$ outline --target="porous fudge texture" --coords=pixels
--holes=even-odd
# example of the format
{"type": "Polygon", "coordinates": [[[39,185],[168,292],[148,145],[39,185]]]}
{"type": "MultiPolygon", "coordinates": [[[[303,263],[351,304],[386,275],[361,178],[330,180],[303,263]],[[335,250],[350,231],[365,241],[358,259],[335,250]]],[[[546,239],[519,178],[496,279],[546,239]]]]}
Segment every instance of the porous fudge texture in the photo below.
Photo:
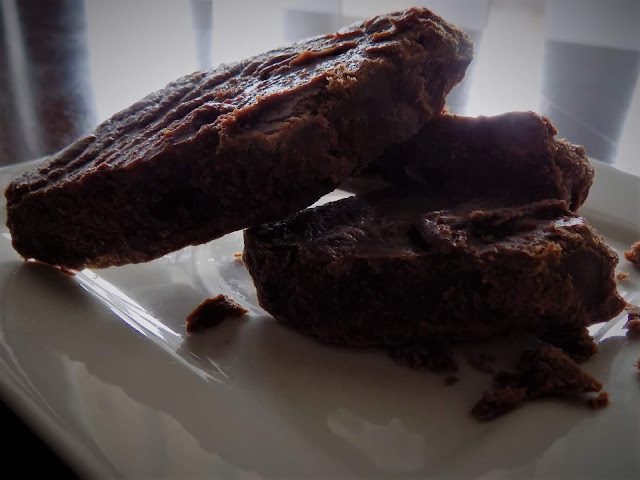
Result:
{"type": "Polygon", "coordinates": [[[412,137],[426,121],[443,110],[447,93],[461,80],[472,57],[473,47],[468,35],[426,9],[413,8],[355,24],[339,32],[303,41],[230,65],[184,76],[100,124],[94,131],[13,182],[6,190],[8,224],[15,249],[24,257],[75,269],[145,262],[188,245],[203,243],[232,231],[282,218],[315,202],[382,152],[388,145],[412,137]]]}
{"type": "Polygon", "coordinates": [[[594,177],[594,169],[590,164],[583,147],[570,144],[566,140],[556,138],[557,130],[548,119],[533,112],[510,112],[503,115],[471,117],[444,114],[434,118],[423,127],[418,134],[406,142],[392,146],[382,155],[365,168],[360,177],[394,184],[403,183],[421,184],[427,189],[449,189],[458,195],[504,197],[513,201],[528,202],[552,198],[566,201],[572,210],[576,210],[585,202],[594,177]]]}
{"type": "Polygon", "coordinates": [[[543,337],[575,332],[591,324],[608,320],[620,312],[626,304],[617,293],[614,275],[618,257],[582,218],[569,211],[564,202],[550,200],[512,207],[493,204],[488,199],[457,203],[452,197],[438,198],[407,192],[379,192],[361,197],[352,197],[298,213],[282,221],[245,230],[244,260],[256,287],[260,305],[279,321],[331,343],[355,345],[398,345],[427,343],[439,338],[455,341],[476,341],[514,332],[531,332],[543,337]]]}

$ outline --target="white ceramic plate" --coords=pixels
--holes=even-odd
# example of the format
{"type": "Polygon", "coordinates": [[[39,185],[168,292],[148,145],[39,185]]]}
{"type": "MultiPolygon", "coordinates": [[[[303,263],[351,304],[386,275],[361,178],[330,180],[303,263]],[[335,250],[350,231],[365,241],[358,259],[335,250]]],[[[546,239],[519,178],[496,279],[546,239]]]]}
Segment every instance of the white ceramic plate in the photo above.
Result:
{"type": "MultiPolygon", "coordinates": [[[[373,350],[350,350],[326,346],[278,325],[258,307],[247,271],[232,256],[242,249],[240,232],[200,247],[189,248],[146,264],[79,273],[75,278],[43,265],[22,262],[12,248],[5,228],[0,235],[0,384],[3,397],[61,455],[84,474],[103,477],[316,478],[599,478],[640,478],[640,379],[633,365],[640,355],[640,342],[625,338],[624,315],[591,329],[602,350],[584,366],[604,383],[612,401],[608,408],[592,412],[581,403],[551,400],[535,401],[491,423],[478,423],[469,416],[470,408],[490,382],[490,376],[473,371],[461,360],[460,383],[445,388],[442,377],[398,366],[383,353],[373,350]],[[184,334],[184,318],[203,298],[225,292],[250,308],[251,316],[190,337],[184,334]]],[[[589,201],[581,211],[619,253],[640,238],[640,180],[597,162],[598,174],[589,201]]],[[[623,259],[619,268],[632,274],[618,288],[629,302],[639,302],[640,274],[623,259]]],[[[3,187],[25,166],[0,170],[3,187]]]]}

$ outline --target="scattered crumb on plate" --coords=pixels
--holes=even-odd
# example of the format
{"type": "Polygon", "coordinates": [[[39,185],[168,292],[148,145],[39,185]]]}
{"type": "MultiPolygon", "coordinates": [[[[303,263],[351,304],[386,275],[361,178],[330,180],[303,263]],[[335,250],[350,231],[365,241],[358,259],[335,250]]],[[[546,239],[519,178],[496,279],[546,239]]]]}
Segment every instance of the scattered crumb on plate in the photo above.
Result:
{"type": "Polygon", "coordinates": [[[640,338],[640,307],[632,304],[628,304],[625,308],[628,314],[628,318],[626,324],[623,326],[628,330],[627,337],[640,338]]]}
{"type": "Polygon", "coordinates": [[[186,319],[186,330],[191,333],[213,327],[219,324],[225,319],[231,317],[239,317],[249,312],[235,301],[222,293],[212,298],[208,298],[198,305],[186,319]]]}
{"type": "Polygon", "coordinates": [[[587,404],[593,409],[598,409],[603,408],[609,405],[610,401],[609,392],[600,392],[598,396],[587,399],[587,404]]]}
{"type": "Polygon", "coordinates": [[[640,266],[640,242],[636,242],[631,246],[631,250],[629,251],[625,251],[623,252],[627,260],[632,263],[636,265],[640,266]]]}
{"type": "Polygon", "coordinates": [[[600,382],[579,367],[568,355],[557,348],[550,345],[544,345],[534,350],[529,350],[524,352],[519,362],[515,373],[500,371],[494,377],[494,389],[484,392],[482,398],[475,404],[471,412],[474,417],[479,420],[491,420],[515,408],[524,401],[531,400],[544,395],[556,394],[563,395],[574,395],[601,391],[603,386],[600,382]]]}
{"type": "Polygon", "coordinates": [[[620,271],[616,273],[615,277],[618,282],[626,280],[629,276],[630,275],[628,272],[620,271]]]}
{"type": "Polygon", "coordinates": [[[237,252],[233,253],[233,261],[244,264],[243,257],[242,258],[243,253],[241,252],[237,252]]]}

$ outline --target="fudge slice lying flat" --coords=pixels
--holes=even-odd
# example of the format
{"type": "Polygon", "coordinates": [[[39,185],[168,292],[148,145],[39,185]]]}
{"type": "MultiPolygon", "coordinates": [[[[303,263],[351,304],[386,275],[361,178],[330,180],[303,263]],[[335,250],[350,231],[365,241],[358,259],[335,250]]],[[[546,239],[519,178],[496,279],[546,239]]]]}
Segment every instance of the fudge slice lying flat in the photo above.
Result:
{"type": "Polygon", "coordinates": [[[24,257],[73,268],[101,267],[146,261],[188,245],[206,242],[234,230],[284,217],[309,205],[366,164],[392,142],[401,141],[416,133],[423,123],[443,109],[446,95],[462,78],[473,54],[469,37],[426,9],[412,9],[376,18],[334,34],[305,41],[208,72],[198,72],[179,79],[99,125],[95,131],[54,156],[46,164],[14,181],[7,189],[8,221],[15,249],[24,257]]]}
{"type": "Polygon", "coordinates": [[[428,199],[421,195],[383,193],[366,197],[352,197],[301,212],[284,221],[245,230],[244,260],[256,286],[260,305],[278,320],[328,342],[357,345],[390,345],[413,344],[439,338],[454,341],[479,340],[512,332],[530,332],[543,335],[556,331],[571,331],[612,318],[624,308],[625,303],[617,293],[614,272],[618,257],[582,218],[568,211],[564,202],[549,200],[505,209],[485,202],[456,204],[452,198],[428,199]]]}
{"type": "Polygon", "coordinates": [[[589,163],[584,148],[555,137],[557,131],[547,118],[531,112],[512,112],[492,117],[469,117],[450,115],[438,116],[424,126],[418,134],[409,141],[391,147],[363,171],[363,177],[381,179],[392,183],[413,182],[432,187],[453,189],[458,195],[466,191],[478,196],[483,194],[498,195],[525,202],[554,198],[565,200],[572,210],[577,210],[586,200],[594,175],[594,169],[589,163]]]}

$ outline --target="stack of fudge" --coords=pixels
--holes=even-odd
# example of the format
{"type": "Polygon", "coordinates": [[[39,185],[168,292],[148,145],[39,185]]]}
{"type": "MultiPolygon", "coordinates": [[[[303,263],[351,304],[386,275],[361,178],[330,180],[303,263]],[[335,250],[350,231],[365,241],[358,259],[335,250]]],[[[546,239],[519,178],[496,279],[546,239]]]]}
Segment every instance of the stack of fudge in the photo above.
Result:
{"type": "MultiPolygon", "coordinates": [[[[330,343],[400,347],[483,340],[523,332],[534,334],[576,356],[585,356],[585,327],[614,318],[625,306],[613,280],[617,256],[576,211],[587,197],[595,173],[583,149],[558,138],[550,120],[531,112],[515,112],[493,117],[470,118],[446,114],[445,99],[452,88],[462,80],[473,55],[473,45],[465,33],[428,10],[417,8],[377,17],[334,34],[316,37],[233,64],[182,77],[99,125],[89,134],[14,181],[6,190],[8,223],[14,247],[24,257],[71,269],[98,268],[148,261],[189,245],[203,243],[244,228],[244,261],[255,283],[260,304],[279,321],[330,343]],[[354,177],[383,187],[313,209],[308,206],[354,177]]],[[[593,391],[593,382],[587,381],[575,388],[593,391]]]]}

